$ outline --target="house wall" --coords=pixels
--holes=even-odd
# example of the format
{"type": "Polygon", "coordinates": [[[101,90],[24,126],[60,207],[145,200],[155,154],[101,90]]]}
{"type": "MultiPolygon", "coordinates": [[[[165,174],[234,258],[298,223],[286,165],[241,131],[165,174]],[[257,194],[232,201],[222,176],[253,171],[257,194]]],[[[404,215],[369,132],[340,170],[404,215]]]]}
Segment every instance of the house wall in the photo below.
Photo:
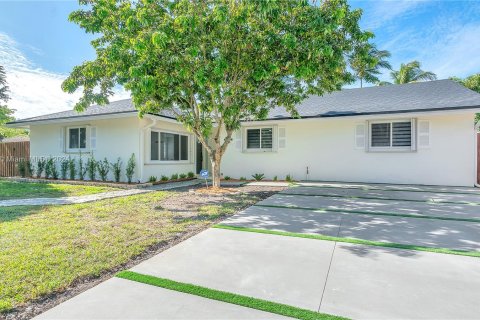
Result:
{"type": "Polygon", "coordinates": [[[315,180],[384,183],[419,184],[473,186],[475,182],[474,163],[475,144],[473,118],[474,113],[463,113],[423,114],[417,115],[413,114],[389,117],[384,116],[375,118],[353,117],[275,121],[263,122],[284,127],[286,131],[286,146],[274,152],[263,152],[253,153],[245,152],[240,146],[245,142],[244,135],[242,141],[235,141],[230,145],[223,158],[221,172],[233,178],[245,177],[250,178],[255,173],[264,173],[267,179],[271,179],[275,176],[283,180],[288,173],[296,180],[315,180]],[[410,152],[371,152],[356,147],[355,136],[355,126],[368,120],[413,118],[430,121],[430,146],[410,152]],[[307,166],[310,172],[307,177],[307,166]]]}
{"type": "MultiPolygon", "coordinates": [[[[86,161],[88,157],[92,155],[97,160],[102,160],[106,157],[110,162],[114,162],[120,157],[123,163],[121,180],[126,182],[125,172],[126,164],[132,153],[135,153],[137,166],[135,172],[134,181],[139,180],[140,178],[139,137],[140,132],[139,127],[139,119],[135,116],[105,120],[92,120],[76,122],[50,124],[34,125],[30,125],[31,153],[31,157],[56,157],[60,158],[70,156],[78,159],[80,153],[65,151],[66,141],[65,132],[62,137],[62,131],[64,132],[67,127],[81,126],[96,127],[96,148],[81,154],[86,161]]],[[[113,173],[110,169],[109,179],[113,181],[113,173]]],[[[91,142],[87,134],[87,147],[91,142]]],[[[59,159],[56,166],[60,168],[59,159]]],[[[99,179],[98,172],[97,179],[99,179]]]]}
{"type": "Polygon", "coordinates": [[[195,172],[195,141],[194,136],[190,133],[180,124],[173,121],[166,120],[156,117],[154,118],[143,118],[140,122],[141,128],[143,128],[143,139],[144,143],[142,152],[144,160],[143,173],[142,171],[143,180],[147,181],[151,175],[160,179],[162,175],[169,177],[173,174],[186,174],[189,172],[195,172]],[[166,131],[164,132],[179,133],[189,136],[189,160],[180,162],[176,161],[151,161],[150,146],[151,130],[166,131]],[[153,122],[155,118],[157,121],[153,122]]]}
{"type": "MultiPolygon", "coordinates": [[[[106,157],[109,162],[114,162],[120,157],[123,163],[122,168],[122,181],[126,181],[125,170],[128,159],[134,152],[137,164],[133,181],[147,182],[151,175],[159,178],[163,175],[170,176],[175,173],[181,174],[195,171],[195,147],[194,138],[180,124],[157,117],[155,122],[150,118],[139,119],[135,114],[134,116],[100,120],[93,120],[62,123],[55,123],[31,125],[31,157],[53,157],[58,159],[57,165],[59,169],[61,158],[70,156],[78,159],[79,153],[66,151],[66,137],[65,132],[68,127],[84,126],[96,128],[96,149],[81,153],[86,161],[92,154],[96,160],[102,160],[106,157]],[[150,161],[150,133],[152,129],[163,131],[186,134],[190,136],[189,143],[189,160],[181,163],[177,162],[150,161]]],[[[87,145],[90,150],[91,137],[87,136],[87,145]]],[[[108,179],[113,180],[113,173],[111,169],[108,179]]]]}

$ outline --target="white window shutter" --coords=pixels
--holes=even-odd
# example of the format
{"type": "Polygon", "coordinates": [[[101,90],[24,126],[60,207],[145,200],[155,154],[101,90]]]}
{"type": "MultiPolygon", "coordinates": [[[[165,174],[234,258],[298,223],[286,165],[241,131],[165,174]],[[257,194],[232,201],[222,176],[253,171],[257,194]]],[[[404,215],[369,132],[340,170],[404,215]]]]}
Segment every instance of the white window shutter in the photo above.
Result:
{"type": "Polygon", "coordinates": [[[412,151],[416,151],[417,149],[417,143],[416,134],[417,122],[415,118],[412,118],[411,121],[411,149],[412,151]]]}
{"type": "Polygon", "coordinates": [[[242,148],[242,129],[240,129],[235,132],[234,142],[235,140],[235,148],[241,150],[242,148]]]}
{"type": "Polygon", "coordinates": [[[286,148],[286,128],[284,127],[279,127],[278,130],[278,148],[281,149],[286,148]]]}
{"type": "Polygon", "coordinates": [[[90,127],[90,149],[92,150],[96,150],[97,144],[97,127],[90,127]]]}
{"type": "Polygon", "coordinates": [[[360,123],[356,125],[355,130],[355,147],[358,149],[365,149],[366,143],[366,124],[364,123],[360,123]]]}
{"type": "Polygon", "coordinates": [[[430,147],[430,132],[431,128],[430,121],[426,120],[419,120],[418,123],[418,147],[421,148],[426,148],[430,147]]]}
{"type": "Polygon", "coordinates": [[[65,152],[65,129],[66,128],[62,127],[60,129],[58,141],[59,141],[59,148],[61,152],[65,152]]]}

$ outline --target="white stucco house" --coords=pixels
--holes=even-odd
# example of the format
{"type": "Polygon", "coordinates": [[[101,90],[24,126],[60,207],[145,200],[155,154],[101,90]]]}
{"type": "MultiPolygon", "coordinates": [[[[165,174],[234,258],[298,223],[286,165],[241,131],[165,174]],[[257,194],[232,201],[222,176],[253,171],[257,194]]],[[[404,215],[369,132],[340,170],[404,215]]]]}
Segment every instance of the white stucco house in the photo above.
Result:
{"type": "MultiPolygon", "coordinates": [[[[440,80],[427,82],[356,89],[347,89],[322,96],[311,96],[297,107],[301,118],[293,119],[282,107],[272,110],[267,120],[244,122],[224,156],[221,170],[224,176],[250,178],[253,173],[264,173],[266,177],[283,179],[288,174],[298,180],[311,180],[438,185],[473,186],[476,182],[476,128],[474,124],[475,113],[480,112],[480,95],[450,80],[440,80]]],[[[30,129],[31,156],[35,157],[91,155],[98,159],[108,158],[112,162],[119,157],[125,162],[133,152],[137,160],[136,180],[145,181],[152,175],[158,176],[197,171],[208,166],[205,152],[193,136],[167,112],[147,115],[140,120],[131,100],[120,100],[105,106],[93,106],[81,113],[68,111],[10,122],[10,127],[25,127],[30,129]]]]}

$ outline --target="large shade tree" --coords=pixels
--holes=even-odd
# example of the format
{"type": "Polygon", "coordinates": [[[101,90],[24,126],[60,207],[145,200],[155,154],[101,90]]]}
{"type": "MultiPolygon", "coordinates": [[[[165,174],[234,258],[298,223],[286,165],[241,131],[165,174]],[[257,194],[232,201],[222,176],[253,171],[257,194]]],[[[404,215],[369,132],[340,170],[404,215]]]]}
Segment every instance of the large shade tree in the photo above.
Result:
{"type": "Polygon", "coordinates": [[[62,86],[64,90],[71,93],[81,88],[84,93],[74,108],[82,110],[93,104],[106,104],[114,86],[120,84],[130,91],[135,105],[142,115],[168,109],[174,112],[178,120],[191,130],[207,151],[213,169],[214,186],[220,185],[220,163],[235,130],[239,129],[241,121],[265,119],[270,109],[280,106],[285,107],[293,116],[297,116],[295,106],[310,94],[322,94],[340,89],[342,85],[354,79],[347,69],[347,58],[354,46],[368,41],[373,35],[359,28],[360,10],[351,10],[346,0],[327,0],[314,3],[307,0],[269,1],[247,0],[81,0],[84,9],[73,12],[69,18],[88,32],[98,36],[91,42],[96,52],[96,59],[75,67],[62,86]]]}
{"type": "MultiPolygon", "coordinates": [[[[437,78],[435,73],[429,71],[425,71],[421,69],[421,65],[419,61],[412,61],[405,64],[403,62],[400,66],[399,70],[395,70],[390,73],[391,78],[394,84],[403,84],[415,82],[425,81],[436,80],[437,78]]],[[[388,85],[393,83],[384,81],[377,84],[382,85],[388,85]]]]}
{"type": "Polygon", "coordinates": [[[391,69],[391,66],[387,59],[391,56],[390,52],[386,50],[379,50],[374,44],[368,43],[360,43],[355,49],[353,53],[350,55],[349,60],[350,66],[354,72],[355,77],[360,83],[360,87],[362,88],[364,82],[369,83],[377,83],[380,81],[378,77],[381,73],[381,69],[391,69]]]}

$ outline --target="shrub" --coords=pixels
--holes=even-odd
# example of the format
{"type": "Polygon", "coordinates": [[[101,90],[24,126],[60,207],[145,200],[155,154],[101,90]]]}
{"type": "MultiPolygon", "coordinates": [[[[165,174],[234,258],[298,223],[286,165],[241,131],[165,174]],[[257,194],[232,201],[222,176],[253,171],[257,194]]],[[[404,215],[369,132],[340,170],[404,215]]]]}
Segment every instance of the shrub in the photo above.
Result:
{"type": "Polygon", "coordinates": [[[58,172],[55,161],[54,160],[51,156],[46,162],[45,167],[45,178],[49,178],[58,179],[58,172]]]}
{"type": "Polygon", "coordinates": [[[27,174],[27,165],[25,160],[23,159],[18,162],[18,169],[19,173],[22,178],[25,178],[27,174]]]}
{"type": "Polygon", "coordinates": [[[57,179],[59,178],[59,174],[56,164],[56,163],[52,158],[51,170],[52,178],[56,180],[57,179]]]}
{"type": "Polygon", "coordinates": [[[157,181],[157,177],[155,176],[150,176],[148,181],[152,183],[153,183],[157,181]]]}
{"type": "Polygon", "coordinates": [[[86,164],[86,167],[89,179],[92,181],[94,181],[96,177],[97,166],[97,162],[93,157],[89,157],[86,164]]]}
{"type": "Polygon", "coordinates": [[[83,160],[81,156],[82,155],[80,155],[78,163],[78,169],[79,179],[84,181],[87,170],[87,167],[84,165],[83,160]]]}
{"type": "Polygon", "coordinates": [[[230,176],[226,176],[225,175],[224,180],[231,180],[231,177],[230,176]]]}
{"type": "Polygon", "coordinates": [[[111,164],[111,165],[113,172],[115,182],[120,182],[121,172],[122,162],[120,158],[118,158],[116,162],[111,164]]]}
{"type": "Polygon", "coordinates": [[[179,175],[179,178],[182,179],[186,179],[187,178],[187,174],[183,174],[183,173],[179,175]]]}
{"type": "Polygon", "coordinates": [[[68,166],[69,176],[70,180],[74,180],[76,176],[76,170],[75,163],[74,159],[73,159],[69,157],[68,162],[68,166]]]}
{"type": "Polygon", "coordinates": [[[34,173],[34,170],[32,162],[29,160],[26,161],[27,174],[29,177],[33,177],[34,173]]]}
{"type": "Polygon", "coordinates": [[[127,182],[131,184],[132,180],[136,166],[135,155],[133,152],[127,163],[126,172],[127,182]]]}
{"type": "Polygon", "coordinates": [[[172,174],[171,178],[169,179],[172,180],[178,180],[178,174],[172,174]]]}
{"type": "Polygon", "coordinates": [[[169,179],[167,176],[163,175],[161,177],[161,181],[168,181],[169,179]]]}
{"type": "Polygon", "coordinates": [[[98,172],[102,181],[106,181],[107,179],[110,168],[110,164],[106,157],[103,161],[99,161],[97,162],[97,166],[98,172]]]}
{"type": "Polygon", "coordinates": [[[264,174],[262,173],[263,174],[259,173],[255,173],[255,174],[251,176],[255,179],[253,180],[260,181],[264,179],[264,174]]]}
{"type": "Polygon", "coordinates": [[[69,159],[63,158],[65,159],[62,159],[60,166],[61,179],[66,180],[67,178],[67,174],[69,167],[70,159],[69,159]]]}
{"type": "Polygon", "coordinates": [[[39,178],[41,177],[44,172],[46,164],[46,160],[42,158],[38,160],[37,164],[36,177],[39,178]]]}
{"type": "Polygon", "coordinates": [[[247,180],[246,177],[240,177],[241,182],[242,181],[246,181],[247,180]]]}
{"type": "Polygon", "coordinates": [[[273,178],[273,181],[277,181],[278,179],[277,175],[276,177],[275,175],[273,178]]]}
{"type": "Polygon", "coordinates": [[[45,163],[45,178],[47,179],[51,178],[52,174],[53,160],[51,157],[47,159],[45,163]]]}
{"type": "Polygon", "coordinates": [[[187,178],[194,178],[195,177],[195,173],[193,172],[188,172],[187,176],[189,177],[187,178]]]}
{"type": "Polygon", "coordinates": [[[293,180],[293,179],[290,174],[288,174],[285,179],[287,182],[292,182],[293,180]]]}

